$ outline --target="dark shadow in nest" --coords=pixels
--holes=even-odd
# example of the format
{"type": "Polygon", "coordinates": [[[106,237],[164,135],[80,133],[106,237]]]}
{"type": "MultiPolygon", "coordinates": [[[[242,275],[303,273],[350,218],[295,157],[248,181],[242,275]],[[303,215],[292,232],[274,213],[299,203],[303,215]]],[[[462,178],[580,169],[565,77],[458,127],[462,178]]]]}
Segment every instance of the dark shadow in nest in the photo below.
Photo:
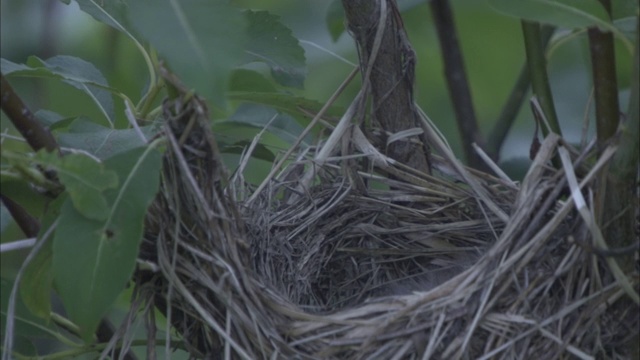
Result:
{"type": "Polygon", "coordinates": [[[349,181],[334,171],[324,168],[320,183],[292,203],[286,185],[275,186],[269,190],[269,200],[256,202],[264,205],[247,209],[245,215],[256,273],[261,281],[304,310],[313,313],[329,313],[389,296],[403,295],[418,291],[428,291],[471,266],[492,242],[503,226],[497,219],[485,218],[473,196],[469,196],[462,186],[450,184],[446,192],[438,188],[419,190],[406,184],[394,184],[393,188],[384,183],[371,184],[367,194],[362,194],[349,185],[349,181]]]}

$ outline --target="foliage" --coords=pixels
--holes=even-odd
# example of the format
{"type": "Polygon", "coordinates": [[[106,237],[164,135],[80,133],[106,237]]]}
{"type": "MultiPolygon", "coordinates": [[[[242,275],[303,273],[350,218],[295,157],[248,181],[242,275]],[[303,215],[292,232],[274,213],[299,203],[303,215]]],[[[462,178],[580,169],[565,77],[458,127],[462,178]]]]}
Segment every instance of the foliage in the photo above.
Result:
{"type": "MultiPolygon", "coordinates": [[[[212,116],[219,119],[212,127],[217,133],[223,153],[238,154],[246,150],[260,129],[269,128],[252,154],[252,159],[272,163],[277,157],[277,148],[293,144],[324,104],[298,92],[304,85],[307,74],[305,53],[298,39],[279,18],[268,11],[245,9],[225,1],[186,0],[138,1],[106,0],[102,1],[76,0],[81,10],[125,36],[142,58],[146,67],[146,86],[133,92],[109,83],[97,66],[78,57],[59,55],[44,59],[30,55],[23,64],[2,59],[1,74],[9,79],[33,78],[66,84],[86,95],[76,101],[91,105],[96,116],[87,116],[79,111],[70,117],[45,109],[37,109],[34,117],[54,134],[62,154],[39,152],[8,144],[12,139],[3,139],[1,178],[3,197],[16,195],[4,189],[27,185],[34,189],[28,196],[44,199],[47,205],[34,214],[40,225],[36,246],[20,271],[15,283],[2,276],[2,327],[15,320],[15,333],[3,332],[5,351],[13,335],[31,340],[41,336],[54,338],[66,348],[89,352],[94,350],[86,344],[96,343],[96,329],[122,294],[135,268],[146,213],[159,187],[164,140],[154,138],[164,121],[162,98],[172,95],[161,77],[163,69],[168,69],[194,92],[208,100],[212,116]],[[51,293],[61,300],[65,312],[52,308],[51,293]]],[[[489,0],[495,11],[524,20],[546,23],[563,29],[553,40],[549,52],[569,43],[591,27],[611,32],[629,53],[633,50],[634,39],[629,36],[629,19],[637,25],[637,12],[612,20],[607,11],[598,1],[536,0],[516,3],[504,0],[489,0]]],[[[328,28],[334,40],[340,38],[343,13],[338,1],[334,1],[326,18],[328,28]]],[[[35,355],[34,347],[17,342],[12,356],[35,355]]],[[[328,122],[344,114],[343,106],[333,105],[325,113],[328,122]]],[[[320,131],[315,127],[313,132],[302,139],[304,145],[312,145],[320,131]]],[[[420,1],[410,1],[403,5],[406,11],[420,10],[420,1]]]]}

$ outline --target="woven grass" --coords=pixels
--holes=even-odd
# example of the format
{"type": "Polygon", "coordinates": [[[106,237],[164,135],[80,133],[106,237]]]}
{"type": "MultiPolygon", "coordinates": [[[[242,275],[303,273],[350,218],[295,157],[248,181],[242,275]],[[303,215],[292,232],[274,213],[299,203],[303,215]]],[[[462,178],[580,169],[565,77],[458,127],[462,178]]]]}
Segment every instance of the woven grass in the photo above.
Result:
{"type": "Polygon", "coordinates": [[[209,129],[207,111],[196,96],[186,103],[166,103],[168,122],[165,133],[168,139],[161,193],[150,211],[143,254],[160,271],[141,275],[135,304],[157,305],[182,337],[183,345],[195,357],[243,359],[500,359],[631,358],[627,342],[638,335],[638,272],[623,272],[613,257],[604,257],[593,251],[598,229],[587,225],[592,206],[581,195],[590,194],[595,176],[614,152],[610,148],[598,159],[588,150],[577,154],[556,135],[547,137],[522,184],[463,168],[452,156],[434,157],[434,175],[419,173],[380,155],[353,150],[319,164],[311,160],[323,146],[292,156],[277,177],[270,178],[258,194],[242,180],[245,162],[229,181],[209,129]],[[566,165],[558,170],[550,165],[553,156],[560,156],[566,165]],[[306,186],[300,179],[311,179],[306,186]]]}

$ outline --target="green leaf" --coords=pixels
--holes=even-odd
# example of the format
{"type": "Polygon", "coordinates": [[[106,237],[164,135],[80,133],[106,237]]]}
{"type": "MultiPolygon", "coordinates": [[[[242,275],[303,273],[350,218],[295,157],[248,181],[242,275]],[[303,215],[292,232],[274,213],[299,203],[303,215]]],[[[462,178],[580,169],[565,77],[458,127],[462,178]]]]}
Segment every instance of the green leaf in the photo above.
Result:
{"type": "MultiPolygon", "coordinates": [[[[156,86],[156,80],[155,69],[150,57],[146,50],[133,34],[127,16],[127,4],[122,0],[76,0],[81,10],[87,13],[97,20],[120,31],[132,40],[140,52],[146,64],[149,75],[149,92],[156,86]]],[[[61,0],[68,4],[71,0],[61,0]]]]}
{"type": "Polygon", "coordinates": [[[143,233],[143,223],[149,206],[154,198],[159,186],[159,173],[161,166],[161,154],[155,150],[150,148],[138,148],[113,157],[105,162],[105,168],[116,172],[122,181],[119,187],[105,192],[110,210],[107,220],[101,221],[89,219],[79,212],[68,199],[62,207],[53,245],[53,263],[54,281],[71,320],[80,327],[83,339],[89,341],[100,320],[108,310],[121,292],[132,274],[143,233]]]}
{"type": "MultiPolygon", "coordinates": [[[[48,320],[51,312],[51,293],[53,282],[52,264],[53,252],[53,242],[50,238],[40,250],[34,259],[30,262],[25,270],[20,286],[20,294],[24,303],[31,313],[41,318],[48,320]]],[[[42,221],[41,229],[38,239],[42,239],[42,237],[59,216],[60,212],[60,208],[68,196],[63,194],[48,204],[45,214],[42,221]]]]}
{"type": "MultiPolygon", "coordinates": [[[[53,338],[52,333],[55,331],[48,328],[47,323],[42,319],[31,313],[22,301],[20,297],[16,297],[15,315],[15,330],[17,334],[23,335],[33,339],[35,337],[42,337],[53,338]]],[[[2,333],[2,340],[4,340],[4,329],[6,329],[6,323],[8,306],[9,300],[14,283],[4,278],[0,279],[0,303],[1,307],[0,314],[0,325],[3,330],[2,333]]]]}
{"type": "Polygon", "coordinates": [[[68,154],[63,157],[59,157],[55,154],[42,151],[37,154],[37,159],[47,164],[55,167],[58,176],[61,182],[70,196],[72,202],[76,209],[89,219],[102,220],[106,219],[109,214],[109,208],[103,192],[108,189],[115,188],[118,184],[118,177],[115,172],[106,170],[102,164],[92,158],[82,154],[68,154]]]}
{"type": "Polygon", "coordinates": [[[12,63],[2,58],[2,71],[4,75],[20,76],[52,78],[61,80],[70,85],[79,89],[88,95],[98,107],[108,122],[113,126],[114,116],[114,107],[111,92],[119,93],[117,90],[110,87],[101,72],[90,63],[76,57],[68,56],[55,56],[45,61],[34,56],[28,58],[26,65],[12,63]]]}
{"type": "MultiPolygon", "coordinates": [[[[135,129],[111,129],[92,122],[86,118],[81,117],[71,123],[70,127],[65,131],[58,131],[54,132],[58,142],[62,147],[85,150],[100,159],[105,159],[128,150],[145,145],[145,141],[140,136],[135,129]]],[[[148,139],[152,137],[156,130],[153,125],[141,127],[142,134],[148,139]]]]}
{"type": "Polygon", "coordinates": [[[227,88],[230,71],[241,60],[246,39],[246,20],[236,8],[222,1],[188,0],[137,0],[129,3],[129,14],[133,27],[155,47],[163,58],[167,61],[171,69],[188,87],[192,87],[202,96],[224,107],[224,93],[227,88]]]}
{"type": "Polygon", "coordinates": [[[38,110],[34,114],[41,124],[45,126],[45,127],[49,127],[65,119],[65,117],[55,112],[47,110],[38,110]]]}
{"type": "Polygon", "coordinates": [[[306,71],[306,61],[303,48],[299,44],[298,39],[293,36],[291,30],[279,22],[279,17],[264,11],[252,12],[254,11],[245,11],[249,24],[248,32],[250,39],[246,52],[245,63],[256,62],[263,62],[270,67],[272,75],[276,81],[282,85],[299,88],[303,88],[306,71]]]}
{"type": "Polygon", "coordinates": [[[231,76],[229,90],[232,91],[240,91],[263,92],[276,92],[274,85],[263,75],[255,71],[243,69],[235,69],[231,76]]]}
{"type": "MultiPolygon", "coordinates": [[[[272,133],[277,135],[291,145],[305,129],[297,123],[295,119],[286,114],[282,114],[270,107],[254,104],[241,104],[234,114],[230,116],[229,121],[249,125],[261,129],[265,127],[270,121],[271,123],[267,130],[272,133]]],[[[312,137],[308,134],[302,143],[309,145],[312,143],[312,137]]]]}
{"type": "MultiPolygon", "coordinates": [[[[287,113],[297,118],[303,114],[309,113],[316,114],[321,109],[323,105],[317,101],[284,93],[251,92],[247,91],[236,91],[230,93],[228,96],[229,99],[251,102],[270,106],[276,109],[287,113]]],[[[324,116],[340,118],[345,110],[337,106],[331,106],[326,112],[324,116]]]]}
{"type": "Polygon", "coordinates": [[[33,70],[33,69],[23,64],[20,64],[14,63],[6,59],[2,58],[0,60],[0,71],[1,71],[3,75],[7,75],[24,71],[28,72],[33,70]]]}
{"type": "Polygon", "coordinates": [[[504,14],[516,17],[521,19],[543,23],[571,29],[584,28],[592,26],[597,26],[604,30],[609,30],[613,27],[606,11],[599,1],[595,0],[521,0],[517,1],[503,0],[489,0],[490,5],[496,10],[504,14]]]}
{"type": "Polygon", "coordinates": [[[334,0],[330,5],[327,11],[325,19],[326,25],[329,32],[333,41],[337,41],[340,36],[345,32],[344,13],[344,9],[340,0],[334,0]]]}
{"type": "MultiPolygon", "coordinates": [[[[114,28],[115,29],[124,33],[133,39],[133,37],[127,29],[128,27],[126,15],[126,5],[124,1],[120,0],[76,0],[81,10],[92,16],[96,20],[114,28]]],[[[68,4],[71,0],[62,0],[68,4]]]]}

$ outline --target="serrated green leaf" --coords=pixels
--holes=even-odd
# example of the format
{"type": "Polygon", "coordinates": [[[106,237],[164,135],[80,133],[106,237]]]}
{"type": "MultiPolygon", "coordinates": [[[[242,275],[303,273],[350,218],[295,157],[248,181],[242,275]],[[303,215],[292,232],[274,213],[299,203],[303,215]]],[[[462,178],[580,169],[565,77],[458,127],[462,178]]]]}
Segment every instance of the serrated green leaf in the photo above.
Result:
{"type": "Polygon", "coordinates": [[[101,221],[89,219],[81,214],[69,200],[62,207],[53,245],[53,259],[54,281],[71,320],[80,327],[83,339],[89,341],[100,320],[112,305],[132,274],[143,233],[143,223],[148,208],[154,198],[159,186],[159,173],[161,166],[161,154],[155,150],[148,148],[139,148],[115,156],[104,162],[108,170],[115,171],[122,180],[119,187],[105,192],[110,210],[107,220],[101,221]]]}
{"type": "Polygon", "coordinates": [[[109,123],[113,126],[114,116],[114,108],[112,96],[111,92],[119,93],[119,91],[110,87],[101,72],[90,63],[76,57],[68,56],[56,56],[46,60],[42,60],[34,56],[28,58],[26,65],[20,64],[16,64],[4,59],[2,61],[2,68],[3,74],[14,76],[43,77],[58,79],[86,93],[94,102],[109,123]]]}
{"type": "Polygon", "coordinates": [[[244,63],[257,62],[263,62],[270,67],[273,78],[282,85],[299,88],[303,88],[306,71],[306,61],[303,48],[299,44],[298,39],[293,36],[291,30],[285,26],[279,21],[279,17],[264,11],[246,11],[245,14],[249,24],[248,32],[250,40],[246,50],[244,63]]]}
{"type": "Polygon", "coordinates": [[[221,1],[189,0],[137,0],[129,3],[129,14],[133,27],[156,48],[174,73],[189,87],[194,88],[202,96],[224,108],[224,93],[228,86],[228,80],[231,69],[240,62],[246,42],[246,20],[236,7],[221,1]]]}
{"type": "MultiPolygon", "coordinates": [[[[82,117],[72,122],[66,131],[55,131],[54,133],[60,146],[65,147],[84,150],[100,159],[106,159],[114,155],[145,145],[144,141],[139,135],[135,129],[111,129],[92,122],[86,118],[82,117]]],[[[154,126],[145,126],[140,128],[146,139],[150,139],[157,130],[154,126]]]]}
{"type": "Polygon", "coordinates": [[[2,58],[0,60],[0,70],[4,76],[14,73],[24,71],[31,71],[32,69],[24,64],[20,64],[14,63],[6,59],[2,58]]]}

